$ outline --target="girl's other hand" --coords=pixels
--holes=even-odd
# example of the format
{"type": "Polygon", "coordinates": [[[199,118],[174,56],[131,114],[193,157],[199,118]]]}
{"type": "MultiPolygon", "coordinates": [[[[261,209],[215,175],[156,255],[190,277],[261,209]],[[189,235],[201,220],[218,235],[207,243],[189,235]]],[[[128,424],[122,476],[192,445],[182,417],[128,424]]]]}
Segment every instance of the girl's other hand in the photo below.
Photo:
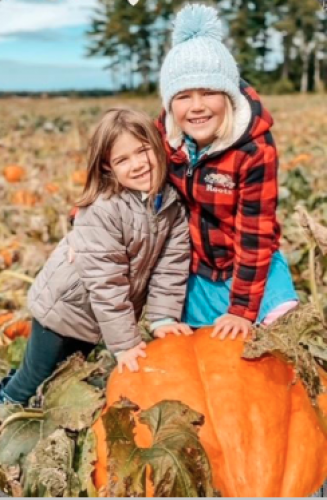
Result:
{"type": "Polygon", "coordinates": [[[132,372],[137,372],[139,369],[139,365],[137,359],[139,357],[145,358],[146,354],[144,350],[146,347],[146,342],[142,342],[134,347],[125,351],[121,352],[117,355],[118,369],[118,373],[123,373],[123,367],[125,366],[132,372]]]}
{"type": "Polygon", "coordinates": [[[215,322],[215,326],[210,336],[213,337],[217,337],[222,340],[226,338],[230,334],[230,339],[234,340],[240,332],[245,340],[251,332],[252,323],[248,320],[244,318],[235,315],[229,314],[225,314],[217,319],[215,322]]]}
{"type": "Polygon", "coordinates": [[[182,335],[183,334],[187,336],[193,334],[193,330],[185,323],[177,323],[177,322],[161,326],[154,330],[153,335],[155,337],[160,338],[164,338],[168,333],[172,333],[178,336],[182,335]]]}

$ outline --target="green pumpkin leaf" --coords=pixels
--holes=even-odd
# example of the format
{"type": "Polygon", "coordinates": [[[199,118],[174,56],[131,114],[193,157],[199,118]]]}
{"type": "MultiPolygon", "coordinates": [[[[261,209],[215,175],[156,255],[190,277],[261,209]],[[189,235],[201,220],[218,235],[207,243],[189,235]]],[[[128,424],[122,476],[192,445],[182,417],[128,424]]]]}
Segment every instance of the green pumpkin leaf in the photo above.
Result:
{"type": "Polygon", "coordinates": [[[150,428],[153,436],[153,446],[148,450],[143,450],[143,459],[151,465],[154,487],[154,497],[192,497],[213,496],[212,481],[210,465],[206,454],[198,438],[198,429],[204,422],[204,416],[178,401],[164,401],[155,405],[146,411],[142,411],[139,420],[150,428]]]}
{"type": "Polygon", "coordinates": [[[145,464],[143,463],[141,450],[137,447],[134,437],[135,423],[133,414],[140,408],[126,399],[122,399],[121,401],[110,407],[108,411],[102,418],[106,433],[106,437],[108,453],[108,482],[106,490],[106,496],[113,497],[145,497],[145,464]]]}
{"type": "Polygon", "coordinates": [[[40,438],[53,432],[54,428],[52,423],[44,420],[44,413],[36,411],[24,411],[20,406],[4,405],[7,415],[1,427],[0,440],[0,465],[9,465],[22,464],[25,458],[37,444],[40,438]]]}
{"type": "Polygon", "coordinates": [[[81,432],[78,437],[77,444],[78,455],[76,467],[80,485],[80,491],[90,497],[97,497],[97,491],[94,485],[92,478],[95,462],[97,461],[96,446],[96,437],[94,432],[91,427],[86,432],[81,432]]]}
{"type": "Polygon", "coordinates": [[[134,437],[135,427],[134,414],[138,411],[138,407],[129,401],[124,399],[110,407],[107,413],[102,417],[107,436],[108,460],[108,482],[106,492],[107,496],[145,496],[145,477],[146,467],[150,465],[155,497],[188,497],[213,496],[214,491],[211,485],[211,471],[208,459],[198,437],[198,427],[203,424],[203,416],[185,405],[177,401],[163,401],[147,410],[140,413],[139,420],[150,428],[153,436],[153,443],[151,448],[141,449],[136,446],[134,437]]]}
{"type": "Polygon", "coordinates": [[[27,338],[18,337],[8,345],[0,345],[0,380],[6,376],[10,370],[10,368],[18,368],[20,365],[23,358],[27,343],[27,338]]]}
{"type": "Polygon", "coordinates": [[[99,369],[97,363],[87,363],[81,356],[75,355],[61,365],[58,369],[40,388],[38,392],[38,396],[42,395],[44,411],[57,427],[61,427],[71,431],[80,431],[91,426],[94,420],[94,415],[104,406],[104,391],[88,384],[85,380],[99,369]]]}
{"type": "Polygon", "coordinates": [[[23,337],[17,337],[15,340],[8,345],[8,360],[12,368],[19,368],[20,365],[23,359],[25,351],[27,344],[27,339],[23,337]]]}

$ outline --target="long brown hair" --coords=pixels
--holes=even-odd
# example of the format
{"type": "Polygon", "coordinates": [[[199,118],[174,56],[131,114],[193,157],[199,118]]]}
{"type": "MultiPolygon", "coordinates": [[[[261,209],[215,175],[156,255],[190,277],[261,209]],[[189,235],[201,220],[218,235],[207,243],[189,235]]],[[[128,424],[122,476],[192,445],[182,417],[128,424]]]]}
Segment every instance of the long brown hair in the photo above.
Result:
{"type": "Polygon", "coordinates": [[[77,201],[76,206],[83,207],[90,205],[102,193],[108,198],[112,195],[121,192],[123,188],[118,182],[113,172],[108,164],[111,150],[116,140],[122,133],[127,132],[132,135],[142,143],[149,144],[153,151],[158,163],[158,170],[154,178],[152,189],[149,194],[151,198],[157,194],[162,188],[166,178],[166,174],[167,170],[165,149],[160,134],[149,116],[142,112],[123,107],[116,107],[110,109],[104,114],[91,138],[88,150],[87,171],[87,179],[81,199],[77,201]]]}

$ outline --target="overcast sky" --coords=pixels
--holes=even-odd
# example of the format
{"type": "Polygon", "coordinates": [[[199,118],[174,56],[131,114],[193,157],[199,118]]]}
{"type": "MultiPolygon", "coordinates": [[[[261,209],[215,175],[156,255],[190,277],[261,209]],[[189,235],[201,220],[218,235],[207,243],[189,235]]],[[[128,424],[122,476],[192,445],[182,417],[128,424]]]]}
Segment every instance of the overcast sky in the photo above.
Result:
{"type": "Polygon", "coordinates": [[[84,33],[89,26],[91,15],[98,0],[0,0],[0,91],[16,90],[45,90],[110,88],[110,80],[107,72],[102,69],[107,62],[101,58],[85,58],[87,40],[84,33]]]}

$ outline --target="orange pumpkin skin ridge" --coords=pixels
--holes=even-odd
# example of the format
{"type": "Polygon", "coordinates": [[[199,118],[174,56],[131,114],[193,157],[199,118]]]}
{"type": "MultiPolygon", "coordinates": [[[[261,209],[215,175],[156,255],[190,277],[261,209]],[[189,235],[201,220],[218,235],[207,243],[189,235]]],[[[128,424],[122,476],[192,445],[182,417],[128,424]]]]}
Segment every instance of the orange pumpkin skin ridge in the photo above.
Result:
{"type": "MultiPolygon", "coordinates": [[[[327,457],[326,450],[327,440],[321,429],[315,412],[301,383],[292,384],[294,375],[292,368],[275,357],[267,356],[258,360],[248,361],[241,358],[243,341],[219,340],[210,338],[211,327],[198,330],[192,337],[168,335],[165,339],[152,342],[147,348],[147,359],[140,359],[140,371],[132,374],[126,369],[121,376],[115,370],[111,376],[107,388],[107,404],[111,405],[123,395],[145,409],[164,399],[179,400],[205,415],[205,423],[200,432],[200,439],[208,455],[212,467],[214,487],[227,497],[300,497],[307,496],[317,490],[327,476],[327,457]]],[[[98,488],[106,482],[106,446],[101,421],[97,421],[95,428],[98,440],[99,457],[95,471],[95,481],[98,488]]],[[[136,435],[137,445],[144,447],[151,446],[151,434],[144,425],[138,424],[136,435]]],[[[327,411],[327,394],[320,397],[321,406],[327,411]]]]}

